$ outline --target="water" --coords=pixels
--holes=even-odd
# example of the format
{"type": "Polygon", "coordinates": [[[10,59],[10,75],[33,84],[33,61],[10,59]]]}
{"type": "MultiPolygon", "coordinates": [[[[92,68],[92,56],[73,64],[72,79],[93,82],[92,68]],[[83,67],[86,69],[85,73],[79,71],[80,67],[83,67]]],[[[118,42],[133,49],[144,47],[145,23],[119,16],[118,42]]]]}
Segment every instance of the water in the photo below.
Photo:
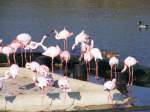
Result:
{"type": "MultiPolygon", "coordinates": [[[[150,0],[115,0],[115,2],[112,0],[0,0],[0,38],[4,38],[4,44],[8,44],[15,38],[17,34],[24,32],[31,34],[34,41],[39,41],[45,33],[49,33],[55,29],[60,30],[66,27],[69,31],[73,31],[75,35],[68,40],[69,50],[74,42],[74,36],[83,30],[83,29],[93,38],[95,42],[95,46],[103,50],[117,50],[120,54],[120,59],[123,60],[126,56],[130,55],[136,57],[140,64],[150,67],[150,61],[149,63],[150,55],[149,49],[150,45],[150,39],[149,37],[150,33],[150,29],[146,31],[139,31],[137,24],[137,22],[141,20],[146,24],[150,25],[150,16],[149,12],[150,8],[150,0]]],[[[44,43],[48,46],[58,44],[62,47],[64,42],[56,40],[52,38],[48,38],[44,43]]],[[[138,87],[134,87],[134,96],[139,98],[140,102],[141,95],[145,98],[144,96],[148,97],[149,96],[144,94],[136,91],[142,90],[138,87]]],[[[149,90],[144,88],[141,92],[149,90]]],[[[145,100],[147,102],[143,104],[148,104],[149,106],[149,101],[145,100]]],[[[144,105],[141,103],[137,103],[137,105],[144,105]]],[[[51,32],[50,37],[54,36],[51,32]]],[[[42,49],[38,49],[39,51],[42,49]]]]}
{"type": "MultiPolygon", "coordinates": [[[[150,30],[146,31],[139,31],[136,23],[140,20],[146,24],[150,24],[150,16],[149,12],[150,8],[150,0],[117,0],[113,1],[107,0],[75,0],[77,1],[71,0],[37,0],[1,0],[0,3],[0,37],[4,39],[4,43],[7,44],[11,42],[15,38],[17,34],[24,32],[30,33],[35,41],[39,41],[45,33],[49,32],[54,29],[61,30],[65,26],[69,30],[75,32],[73,37],[69,39],[69,47],[71,50],[71,47],[74,42],[74,36],[80,32],[83,28],[95,41],[95,46],[103,50],[117,50],[120,54],[120,59],[123,60],[126,56],[130,55],[136,57],[140,64],[150,66],[149,60],[150,58],[150,54],[149,50],[150,40],[149,36],[150,34],[150,30]]],[[[58,44],[63,46],[62,41],[58,41],[53,39],[54,38],[50,38],[44,43],[48,46],[58,44]]],[[[53,37],[53,34],[50,35],[53,37]]]]}

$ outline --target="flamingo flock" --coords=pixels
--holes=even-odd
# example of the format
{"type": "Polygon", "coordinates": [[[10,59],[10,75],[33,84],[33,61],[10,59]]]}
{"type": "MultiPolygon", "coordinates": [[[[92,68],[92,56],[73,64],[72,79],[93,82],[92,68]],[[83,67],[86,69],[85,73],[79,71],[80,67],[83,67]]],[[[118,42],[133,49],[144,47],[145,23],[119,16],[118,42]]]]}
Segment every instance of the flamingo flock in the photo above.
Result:
{"type": "MultiPolygon", "coordinates": [[[[46,91],[54,86],[54,81],[53,77],[54,71],[54,58],[58,56],[59,56],[62,64],[62,66],[64,61],[65,63],[65,72],[67,69],[67,64],[70,60],[71,58],[71,54],[68,49],[67,42],[68,38],[73,37],[74,33],[69,31],[65,28],[59,32],[56,30],[54,31],[55,35],[55,39],[60,40],[64,40],[64,48],[62,51],[59,45],[51,46],[48,47],[43,44],[46,38],[47,40],[47,34],[43,36],[40,42],[33,41],[31,35],[27,33],[22,33],[16,36],[16,38],[9,44],[5,46],[2,45],[3,41],[4,40],[0,39],[0,53],[6,55],[7,59],[7,63],[10,68],[5,74],[5,76],[0,78],[0,89],[4,88],[3,87],[3,80],[6,80],[12,78],[12,79],[16,79],[16,77],[19,71],[19,67],[16,63],[16,53],[20,47],[21,51],[21,55],[22,67],[24,63],[23,60],[23,51],[24,49],[25,61],[25,66],[27,69],[31,69],[33,73],[32,76],[33,81],[35,84],[35,86],[41,89],[43,96],[46,92],[46,91]],[[41,65],[37,62],[31,60],[31,57],[29,62],[27,59],[26,52],[26,50],[36,50],[39,46],[43,49],[42,55],[46,56],[51,58],[51,63],[50,67],[51,69],[51,73],[50,75],[50,70],[48,66],[44,65],[41,65]],[[10,63],[10,54],[13,54],[13,57],[14,63],[10,63]]],[[[75,41],[73,45],[72,46],[72,50],[73,50],[77,47],[75,46],[80,46],[81,49],[79,61],[84,61],[86,65],[87,80],[89,80],[90,72],[90,64],[93,59],[95,62],[95,77],[98,81],[99,79],[99,66],[98,62],[102,60],[103,60],[103,58],[102,53],[100,49],[94,46],[94,41],[89,34],[85,33],[83,29],[80,33],[75,36],[75,41]]],[[[109,57],[109,63],[111,71],[110,74],[110,80],[104,83],[104,88],[108,90],[109,91],[108,100],[112,100],[112,97],[110,91],[114,89],[115,89],[116,85],[117,73],[116,74],[117,65],[119,64],[119,60],[118,58],[113,56],[114,57],[109,57]],[[113,76],[113,70],[115,73],[115,79],[113,76]]],[[[124,61],[124,67],[121,71],[121,73],[124,73],[127,69],[128,67],[129,71],[129,76],[128,85],[133,85],[133,66],[137,64],[138,62],[134,57],[128,56],[124,61]]],[[[60,91],[64,93],[66,98],[67,93],[71,90],[67,76],[65,76],[57,82],[60,89],[60,91]]]]}

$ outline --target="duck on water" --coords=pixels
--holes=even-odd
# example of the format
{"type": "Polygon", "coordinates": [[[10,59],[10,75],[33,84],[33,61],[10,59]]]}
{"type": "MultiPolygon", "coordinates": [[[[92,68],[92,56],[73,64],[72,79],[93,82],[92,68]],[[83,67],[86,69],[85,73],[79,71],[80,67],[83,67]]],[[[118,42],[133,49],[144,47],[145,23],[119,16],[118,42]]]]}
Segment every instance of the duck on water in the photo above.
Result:
{"type": "Polygon", "coordinates": [[[141,21],[138,22],[138,27],[140,30],[144,29],[148,30],[149,29],[149,25],[143,24],[143,22],[141,21]]]}

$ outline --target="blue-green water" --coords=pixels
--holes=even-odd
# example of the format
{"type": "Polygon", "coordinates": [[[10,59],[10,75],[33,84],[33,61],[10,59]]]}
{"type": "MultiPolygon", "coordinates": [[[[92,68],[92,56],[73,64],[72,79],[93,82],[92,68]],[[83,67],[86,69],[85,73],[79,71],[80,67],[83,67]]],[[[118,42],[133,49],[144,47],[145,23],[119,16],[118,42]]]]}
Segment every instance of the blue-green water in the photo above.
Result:
{"type": "MultiPolygon", "coordinates": [[[[150,30],[146,31],[139,31],[136,23],[140,20],[146,24],[150,24],[150,16],[149,12],[150,8],[150,0],[116,0],[114,1],[108,0],[52,0],[0,0],[0,38],[4,38],[4,43],[7,44],[11,42],[15,38],[17,34],[24,32],[30,33],[35,41],[39,41],[45,33],[49,32],[54,29],[61,30],[65,26],[69,30],[75,32],[73,37],[69,39],[69,46],[70,50],[74,40],[74,36],[77,34],[83,29],[93,38],[95,42],[95,46],[103,50],[117,50],[120,54],[120,59],[123,60],[127,55],[135,56],[139,62],[143,65],[150,66],[150,61],[149,63],[150,55],[149,49],[150,45],[150,40],[149,36],[150,34],[150,30]]],[[[59,41],[52,39],[54,38],[50,38],[44,43],[48,46],[56,44],[56,43],[62,46],[63,41],[59,41]]]]}

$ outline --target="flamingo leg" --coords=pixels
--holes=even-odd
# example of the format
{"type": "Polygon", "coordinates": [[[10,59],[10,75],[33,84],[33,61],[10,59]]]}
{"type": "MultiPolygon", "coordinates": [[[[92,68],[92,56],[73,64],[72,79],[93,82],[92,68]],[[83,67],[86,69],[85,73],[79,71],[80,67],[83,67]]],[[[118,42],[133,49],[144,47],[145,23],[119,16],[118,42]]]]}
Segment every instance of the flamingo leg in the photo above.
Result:
{"type": "Polygon", "coordinates": [[[131,71],[129,66],[129,76],[128,85],[130,85],[131,79],[131,71]]]}
{"type": "Polygon", "coordinates": [[[52,74],[54,72],[53,65],[53,57],[52,59],[51,66],[52,70],[52,74]]]}
{"type": "Polygon", "coordinates": [[[14,52],[13,54],[13,58],[15,65],[16,63],[16,52],[14,52]]]}
{"type": "Polygon", "coordinates": [[[96,60],[95,64],[96,62],[96,79],[99,80],[98,71],[98,62],[96,60]]]}
{"type": "Polygon", "coordinates": [[[131,67],[131,87],[133,84],[133,67],[131,67]]]}
{"type": "Polygon", "coordinates": [[[64,50],[67,50],[67,39],[65,39],[64,42],[64,50]]]}
{"type": "Polygon", "coordinates": [[[111,75],[110,80],[112,80],[112,75],[113,67],[111,65],[111,75]]]}
{"type": "Polygon", "coordinates": [[[32,54],[32,49],[30,49],[30,64],[32,60],[31,52],[32,54]]]}
{"type": "Polygon", "coordinates": [[[115,79],[117,79],[117,74],[116,65],[115,68],[115,79]]]}
{"type": "Polygon", "coordinates": [[[89,80],[89,73],[88,62],[86,62],[86,66],[87,74],[87,80],[89,80]]]}
{"type": "Polygon", "coordinates": [[[25,63],[27,63],[27,59],[26,50],[25,48],[25,63]]]}
{"type": "Polygon", "coordinates": [[[21,56],[22,68],[23,66],[23,50],[22,52],[23,48],[21,48],[21,56]]]}
{"type": "Polygon", "coordinates": [[[65,71],[67,71],[67,60],[65,63],[65,71]]]}
{"type": "Polygon", "coordinates": [[[10,62],[9,55],[7,55],[7,62],[8,66],[10,66],[10,62]]]}

